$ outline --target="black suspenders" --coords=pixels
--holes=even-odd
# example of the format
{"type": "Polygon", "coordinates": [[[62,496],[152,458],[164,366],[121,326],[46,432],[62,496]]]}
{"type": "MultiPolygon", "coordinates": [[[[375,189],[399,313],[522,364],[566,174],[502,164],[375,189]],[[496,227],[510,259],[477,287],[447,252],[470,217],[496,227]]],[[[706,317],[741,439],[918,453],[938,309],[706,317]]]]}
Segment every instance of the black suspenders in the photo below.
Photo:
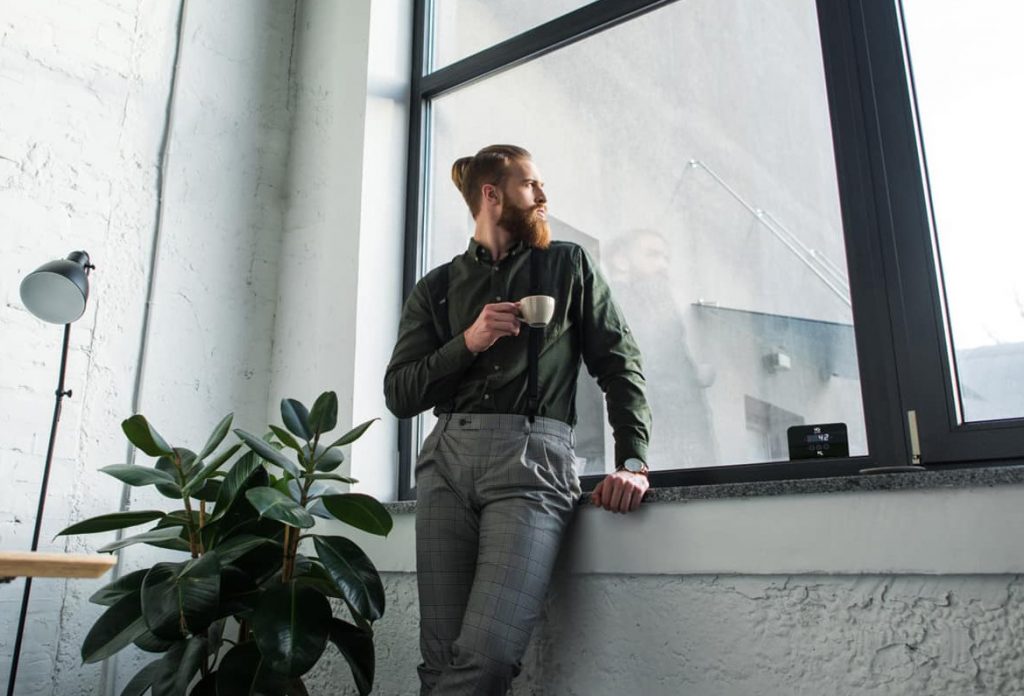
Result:
{"type": "MultiPolygon", "coordinates": [[[[531,327],[527,325],[529,333],[528,360],[528,381],[527,412],[530,422],[534,422],[539,404],[539,384],[538,367],[539,357],[543,342],[545,327],[531,327]]],[[[544,294],[542,290],[540,262],[542,251],[535,248],[530,251],[529,286],[530,295],[544,294]]]]}

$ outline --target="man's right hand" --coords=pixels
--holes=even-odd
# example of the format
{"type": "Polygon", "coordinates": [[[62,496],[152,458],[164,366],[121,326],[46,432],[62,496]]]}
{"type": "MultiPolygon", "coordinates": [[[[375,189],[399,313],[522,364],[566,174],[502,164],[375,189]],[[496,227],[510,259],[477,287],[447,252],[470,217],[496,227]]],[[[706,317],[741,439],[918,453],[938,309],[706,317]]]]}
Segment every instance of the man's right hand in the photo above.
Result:
{"type": "Polygon", "coordinates": [[[501,337],[518,335],[520,330],[520,320],[518,316],[519,303],[511,302],[500,302],[485,305],[475,322],[465,331],[463,335],[467,348],[474,353],[480,353],[486,351],[501,337]]]}

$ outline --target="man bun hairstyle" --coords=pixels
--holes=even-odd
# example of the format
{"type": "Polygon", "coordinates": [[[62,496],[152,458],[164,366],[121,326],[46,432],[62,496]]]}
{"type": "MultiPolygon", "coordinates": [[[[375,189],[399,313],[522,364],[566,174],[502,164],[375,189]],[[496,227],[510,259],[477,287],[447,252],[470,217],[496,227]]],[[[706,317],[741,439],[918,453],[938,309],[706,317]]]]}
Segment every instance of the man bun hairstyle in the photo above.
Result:
{"type": "Polygon", "coordinates": [[[474,218],[478,215],[481,206],[482,186],[486,184],[500,186],[506,176],[509,166],[515,161],[532,159],[531,154],[524,148],[512,145],[490,145],[480,150],[473,157],[461,157],[453,163],[451,172],[452,180],[463,196],[474,218]]]}

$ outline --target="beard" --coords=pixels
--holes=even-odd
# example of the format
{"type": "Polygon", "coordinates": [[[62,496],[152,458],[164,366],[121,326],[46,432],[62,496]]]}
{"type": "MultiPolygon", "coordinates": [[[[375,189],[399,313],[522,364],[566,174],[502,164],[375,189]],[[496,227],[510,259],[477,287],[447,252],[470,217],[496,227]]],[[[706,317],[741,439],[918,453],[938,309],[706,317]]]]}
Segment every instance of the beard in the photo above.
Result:
{"type": "Polygon", "coordinates": [[[538,215],[539,207],[531,208],[521,208],[506,201],[497,225],[509,232],[513,240],[520,241],[533,248],[546,249],[550,245],[551,233],[547,221],[538,215]]]}

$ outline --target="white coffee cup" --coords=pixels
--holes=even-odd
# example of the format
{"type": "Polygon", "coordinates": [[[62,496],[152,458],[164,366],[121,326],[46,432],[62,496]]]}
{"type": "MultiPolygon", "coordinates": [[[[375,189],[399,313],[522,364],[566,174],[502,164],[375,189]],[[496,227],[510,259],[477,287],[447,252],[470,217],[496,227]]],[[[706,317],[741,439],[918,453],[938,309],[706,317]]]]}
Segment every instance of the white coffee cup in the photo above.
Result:
{"type": "Polygon", "coordinates": [[[533,295],[522,298],[519,302],[522,320],[530,326],[536,328],[542,328],[550,322],[553,316],[555,307],[555,298],[547,295],[533,295]]]}

